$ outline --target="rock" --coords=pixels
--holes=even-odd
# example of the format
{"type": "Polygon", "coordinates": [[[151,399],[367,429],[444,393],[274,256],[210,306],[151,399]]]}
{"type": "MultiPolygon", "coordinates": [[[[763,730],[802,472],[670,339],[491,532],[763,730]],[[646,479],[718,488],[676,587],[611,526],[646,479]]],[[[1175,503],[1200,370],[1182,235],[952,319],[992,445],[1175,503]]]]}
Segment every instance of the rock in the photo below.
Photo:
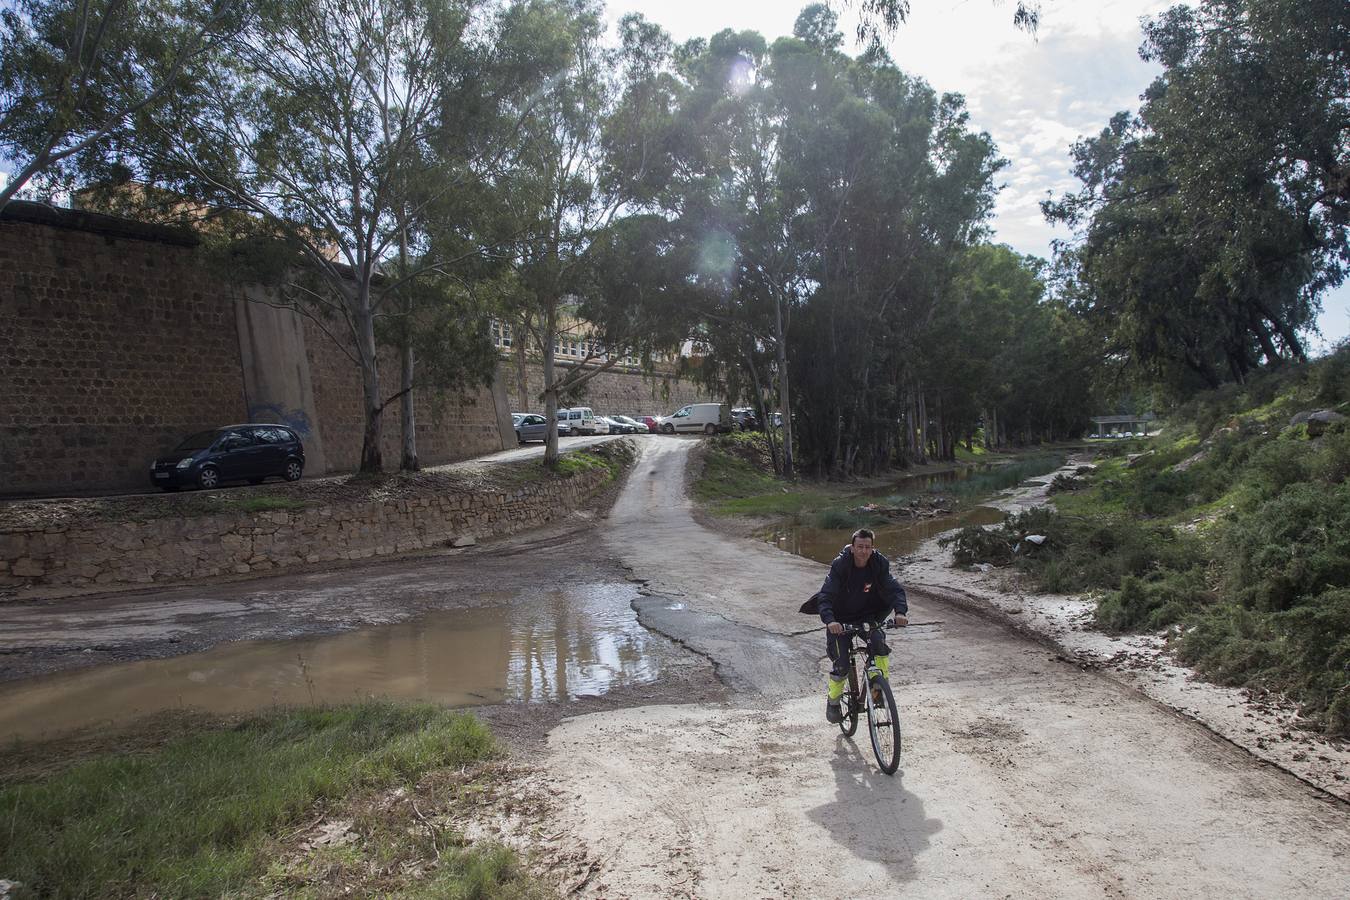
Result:
{"type": "Polygon", "coordinates": [[[11,569],[13,575],[21,577],[40,577],[46,573],[45,566],[39,561],[29,558],[24,558],[15,562],[11,569]]]}
{"type": "Polygon", "coordinates": [[[1346,416],[1329,409],[1314,411],[1309,417],[1306,424],[1309,436],[1314,438],[1322,436],[1330,425],[1345,421],[1346,416]]]}
{"type": "Polygon", "coordinates": [[[1038,546],[1043,544],[1048,538],[1044,535],[1026,535],[1025,540],[1038,546]]]}
{"type": "Polygon", "coordinates": [[[1291,417],[1289,424],[1290,427],[1295,427],[1307,423],[1313,412],[1314,411],[1309,410],[1300,412],[1291,417]]]}
{"type": "Polygon", "coordinates": [[[451,542],[451,546],[457,548],[476,546],[476,538],[472,535],[462,535],[457,537],[451,542]]]}

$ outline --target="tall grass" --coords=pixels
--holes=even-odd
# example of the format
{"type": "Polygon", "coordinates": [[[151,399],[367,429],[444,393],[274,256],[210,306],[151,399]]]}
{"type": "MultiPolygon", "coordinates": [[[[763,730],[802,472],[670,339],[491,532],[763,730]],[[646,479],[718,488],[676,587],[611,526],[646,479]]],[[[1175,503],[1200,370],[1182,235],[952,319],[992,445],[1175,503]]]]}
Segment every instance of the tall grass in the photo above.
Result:
{"type": "Polygon", "coordinates": [[[312,814],[316,805],[337,802],[357,791],[412,784],[429,771],[484,760],[496,752],[492,736],[475,718],[428,705],[407,706],[373,702],[351,706],[272,712],[229,727],[189,733],[150,753],[103,755],[39,780],[7,784],[0,791],[0,874],[23,885],[21,896],[66,897],[119,896],[211,896],[248,891],[265,869],[264,845],[312,814]]]}

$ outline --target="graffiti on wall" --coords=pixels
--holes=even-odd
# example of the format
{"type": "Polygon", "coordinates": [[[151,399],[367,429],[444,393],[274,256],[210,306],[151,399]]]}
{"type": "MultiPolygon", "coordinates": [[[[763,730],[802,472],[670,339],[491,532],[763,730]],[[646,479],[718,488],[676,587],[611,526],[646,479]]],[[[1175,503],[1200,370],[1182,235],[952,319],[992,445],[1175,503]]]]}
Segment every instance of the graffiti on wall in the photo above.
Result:
{"type": "Polygon", "coordinates": [[[307,411],[302,408],[285,409],[281,403],[250,403],[248,410],[249,422],[263,422],[286,425],[295,431],[303,438],[309,438],[313,432],[310,417],[307,411]]]}

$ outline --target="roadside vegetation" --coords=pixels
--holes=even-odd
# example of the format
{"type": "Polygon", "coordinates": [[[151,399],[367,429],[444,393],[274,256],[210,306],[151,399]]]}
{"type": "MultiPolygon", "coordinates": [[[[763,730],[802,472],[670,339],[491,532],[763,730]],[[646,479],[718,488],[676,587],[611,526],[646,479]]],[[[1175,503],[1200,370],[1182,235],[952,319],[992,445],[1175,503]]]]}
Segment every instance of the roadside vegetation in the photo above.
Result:
{"type": "Polygon", "coordinates": [[[938,511],[953,511],[1061,467],[1066,456],[1061,452],[1040,452],[1016,456],[985,451],[957,468],[979,466],[970,476],[899,494],[892,489],[901,478],[953,470],[951,465],[893,472],[888,476],[849,482],[817,481],[787,482],[775,476],[767,435],[751,430],[719,436],[707,442],[701,475],[694,484],[693,495],[716,515],[778,518],[826,529],[843,529],[882,524],[896,519],[938,511]]]}
{"type": "Polygon", "coordinates": [[[1179,658],[1220,683],[1286,692],[1302,704],[1304,715],[1328,733],[1350,737],[1350,457],[1350,388],[1350,347],[1331,356],[1197,396],[1176,411],[1168,428],[1154,440],[1110,447],[1095,471],[1064,480],[1053,505],[1010,517],[997,529],[966,528],[948,540],[958,564],[1011,565],[1029,573],[1049,592],[1098,591],[1097,625],[1110,633],[1166,630],[1179,658]],[[1027,541],[1028,535],[1044,535],[1040,545],[1027,541]]]}
{"type": "Polygon", "coordinates": [[[347,706],[274,711],[234,722],[185,718],[155,745],[77,754],[78,741],[37,748],[15,745],[3,751],[0,814],[7,836],[0,843],[0,876],[19,883],[14,897],[147,896],[336,896],[532,897],[545,895],[512,852],[498,846],[473,847],[441,822],[450,811],[472,802],[498,749],[487,729],[472,716],[432,706],[370,702],[347,706]]]}

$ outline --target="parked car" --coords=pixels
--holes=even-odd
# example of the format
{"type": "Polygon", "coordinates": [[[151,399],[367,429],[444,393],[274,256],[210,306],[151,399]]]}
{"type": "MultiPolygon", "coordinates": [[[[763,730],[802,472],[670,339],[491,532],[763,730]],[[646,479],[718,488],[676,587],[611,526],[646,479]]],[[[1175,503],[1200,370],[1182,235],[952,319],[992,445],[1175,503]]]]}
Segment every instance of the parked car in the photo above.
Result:
{"type": "Polygon", "coordinates": [[[611,434],[633,434],[637,432],[638,428],[637,422],[626,421],[620,416],[606,416],[602,419],[609,424],[611,434]]]}
{"type": "Polygon", "coordinates": [[[742,431],[751,430],[758,430],[760,426],[759,421],[755,412],[752,408],[743,407],[731,409],[731,417],[734,427],[742,431]]]}
{"type": "Polygon", "coordinates": [[[302,477],[305,461],[303,445],[297,433],[289,427],[271,424],[243,424],[224,427],[198,433],[183,440],[169,453],[158,458],[151,464],[150,480],[155,486],[171,491],[190,485],[211,490],[230,481],[246,481],[256,484],[273,475],[294,482],[302,477]]]}
{"type": "Polygon", "coordinates": [[[547,441],[547,421],[544,416],[532,413],[513,413],[514,428],[518,439],[518,443],[523,444],[529,441],[547,441]]]}
{"type": "Polygon", "coordinates": [[[587,407],[578,407],[558,411],[559,429],[560,434],[571,434],[569,435],[607,433],[607,431],[600,431],[597,421],[592,409],[587,407]]]}
{"type": "Polygon", "coordinates": [[[632,431],[629,433],[642,434],[646,434],[651,432],[650,426],[634,417],[620,415],[609,417],[631,427],[632,431]]]}
{"type": "Polygon", "coordinates": [[[696,403],[684,407],[669,416],[658,418],[662,433],[671,434],[678,432],[702,432],[709,435],[717,433],[730,431],[732,427],[729,409],[726,404],[710,403],[696,403]]]}
{"type": "Polygon", "coordinates": [[[658,417],[647,415],[633,417],[647,426],[650,433],[657,433],[661,430],[658,417]]]}

